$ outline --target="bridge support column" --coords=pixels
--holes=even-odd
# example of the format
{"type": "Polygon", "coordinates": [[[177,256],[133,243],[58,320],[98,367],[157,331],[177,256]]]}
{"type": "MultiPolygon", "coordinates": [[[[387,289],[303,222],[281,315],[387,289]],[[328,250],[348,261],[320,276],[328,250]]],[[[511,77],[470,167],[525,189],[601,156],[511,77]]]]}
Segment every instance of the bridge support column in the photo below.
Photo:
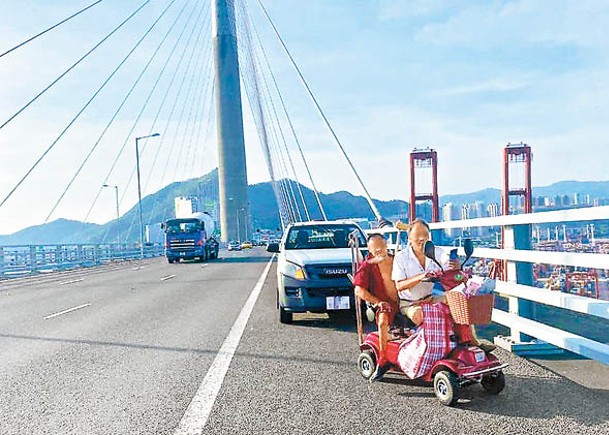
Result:
{"type": "Polygon", "coordinates": [[[215,86],[218,141],[218,165],[221,240],[225,242],[246,235],[249,216],[246,164],[240,82],[234,0],[212,0],[212,27],[215,55],[215,86]]]}

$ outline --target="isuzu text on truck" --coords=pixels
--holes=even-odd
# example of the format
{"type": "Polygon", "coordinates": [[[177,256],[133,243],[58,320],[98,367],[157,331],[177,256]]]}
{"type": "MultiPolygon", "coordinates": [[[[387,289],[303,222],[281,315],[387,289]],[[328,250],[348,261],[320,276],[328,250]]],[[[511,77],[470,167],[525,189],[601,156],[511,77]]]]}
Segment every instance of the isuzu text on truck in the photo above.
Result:
{"type": "Polygon", "coordinates": [[[219,244],[213,236],[215,227],[213,219],[208,213],[193,213],[188,217],[177,218],[167,220],[162,226],[165,232],[165,249],[166,257],[169,263],[173,263],[180,260],[195,260],[204,261],[217,258],[219,250],[219,244]]]}

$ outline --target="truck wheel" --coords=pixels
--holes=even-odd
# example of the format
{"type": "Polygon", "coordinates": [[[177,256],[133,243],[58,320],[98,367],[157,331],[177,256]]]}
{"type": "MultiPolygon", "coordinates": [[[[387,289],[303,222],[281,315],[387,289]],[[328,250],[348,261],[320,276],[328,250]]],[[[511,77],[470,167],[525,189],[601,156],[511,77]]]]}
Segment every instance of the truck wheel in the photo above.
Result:
{"type": "Polygon", "coordinates": [[[485,391],[491,394],[496,395],[500,393],[505,387],[505,376],[502,371],[498,371],[498,372],[482,376],[481,384],[485,391]]]}
{"type": "Polygon", "coordinates": [[[437,372],[434,378],[433,383],[435,395],[443,405],[450,406],[454,405],[458,401],[459,395],[459,385],[457,377],[454,373],[445,370],[437,372]]]}
{"type": "Polygon", "coordinates": [[[358,360],[358,366],[361,374],[365,379],[369,379],[372,375],[376,369],[376,362],[374,353],[370,350],[365,350],[360,353],[358,360]]]}
{"type": "Polygon", "coordinates": [[[280,305],[279,309],[280,313],[280,323],[285,324],[292,324],[293,322],[293,313],[289,311],[287,311],[282,307],[280,305]]]}
{"type": "Polygon", "coordinates": [[[170,258],[167,258],[168,263],[173,264],[175,260],[170,258]]]}

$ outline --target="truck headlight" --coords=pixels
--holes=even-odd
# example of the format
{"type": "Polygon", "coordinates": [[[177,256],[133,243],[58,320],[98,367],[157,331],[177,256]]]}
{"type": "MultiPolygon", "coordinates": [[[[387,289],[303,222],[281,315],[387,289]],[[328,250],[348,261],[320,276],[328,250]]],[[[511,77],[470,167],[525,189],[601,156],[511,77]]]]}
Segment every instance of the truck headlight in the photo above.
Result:
{"type": "Polygon", "coordinates": [[[285,262],[282,267],[281,273],[289,277],[299,280],[306,280],[306,275],[304,269],[300,266],[294,263],[289,262],[285,262]]]}

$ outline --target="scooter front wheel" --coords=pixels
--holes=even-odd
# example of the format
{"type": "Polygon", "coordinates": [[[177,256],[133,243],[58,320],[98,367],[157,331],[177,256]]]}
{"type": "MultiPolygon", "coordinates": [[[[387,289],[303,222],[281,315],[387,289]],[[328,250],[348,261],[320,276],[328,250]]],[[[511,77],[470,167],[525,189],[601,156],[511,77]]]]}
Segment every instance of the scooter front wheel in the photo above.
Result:
{"type": "Polygon", "coordinates": [[[373,351],[369,350],[365,350],[360,353],[358,360],[358,366],[361,374],[365,379],[369,379],[372,375],[376,369],[376,361],[375,356],[373,351]]]}
{"type": "Polygon", "coordinates": [[[433,382],[435,395],[443,405],[450,406],[454,405],[459,400],[459,389],[460,389],[457,377],[454,373],[442,370],[435,374],[433,382]]]}

